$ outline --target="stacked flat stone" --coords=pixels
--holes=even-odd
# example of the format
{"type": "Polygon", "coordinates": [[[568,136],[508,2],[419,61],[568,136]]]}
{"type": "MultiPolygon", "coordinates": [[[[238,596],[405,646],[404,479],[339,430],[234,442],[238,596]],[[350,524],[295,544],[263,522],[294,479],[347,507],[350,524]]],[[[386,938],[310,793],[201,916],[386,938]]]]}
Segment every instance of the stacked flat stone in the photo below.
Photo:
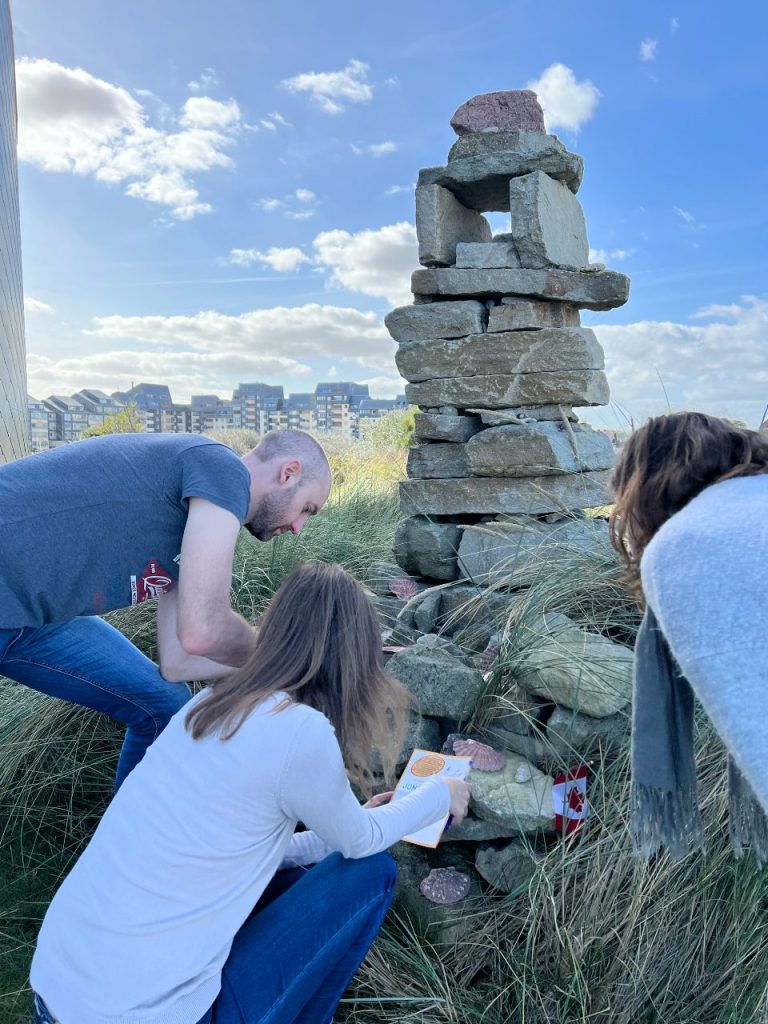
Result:
{"type": "Polygon", "coordinates": [[[609,395],[602,350],[593,332],[580,326],[579,309],[612,309],[628,301],[629,278],[589,262],[585,218],[576,195],[583,176],[583,160],[546,132],[536,95],[528,90],[478,95],[459,108],[451,122],[459,137],[450,150],[447,165],[421,170],[416,191],[416,223],[421,267],[412,274],[413,305],[392,310],[385,322],[398,346],[396,359],[410,402],[420,408],[400,497],[403,516],[394,545],[398,565],[413,575],[441,581],[465,578],[490,583],[494,558],[498,564],[513,548],[519,554],[514,567],[525,585],[524,561],[539,558],[548,541],[561,542],[566,530],[572,543],[579,528],[568,514],[606,504],[606,475],[614,453],[608,437],[578,422],[573,407],[606,405],[609,395]],[[493,236],[485,211],[510,212],[510,231],[493,236]]]}
{"type": "Polygon", "coordinates": [[[413,716],[400,760],[416,746],[453,754],[456,741],[492,742],[500,769],[472,768],[470,816],[447,832],[436,852],[398,843],[399,901],[429,929],[430,941],[451,943],[474,926],[473,914],[429,902],[419,884],[434,870],[458,869],[469,881],[469,904],[485,883],[508,893],[523,887],[539,866],[529,838],[541,834],[555,842],[553,773],[625,741],[631,692],[631,650],[605,637],[589,633],[560,613],[520,622],[524,651],[502,708],[481,736],[464,735],[502,642],[498,629],[526,601],[520,591],[534,581],[538,566],[576,548],[608,546],[606,523],[582,512],[607,503],[605,484],[614,453],[609,438],[579,422],[573,407],[605,405],[609,396],[601,348],[593,332],[580,326],[579,309],[611,309],[628,300],[628,278],[588,262],[587,226],[576,195],[582,179],[582,160],[545,131],[541,109],[532,91],[477,96],[458,109],[451,122],[458,136],[445,166],[422,169],[415,197],[420,264],[412,279],[414,304],[391,311],[385,321],[398,346],[396,358],[411,403],[419,406],[395,542],[396,565],[381,563],[376,571],[375,600],[384,630],[387,670],[411,692],[421,711],[413,716]],[[510,212],[510,230],[494,237],[484,212],[510,212]]]}

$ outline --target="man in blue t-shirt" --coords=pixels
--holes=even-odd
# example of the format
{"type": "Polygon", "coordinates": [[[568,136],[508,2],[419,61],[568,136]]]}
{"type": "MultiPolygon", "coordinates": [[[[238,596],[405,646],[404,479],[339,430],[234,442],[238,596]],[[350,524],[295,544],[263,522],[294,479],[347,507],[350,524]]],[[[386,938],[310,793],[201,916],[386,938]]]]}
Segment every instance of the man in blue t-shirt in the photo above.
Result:
{"type": "Polygon", "coordinates": [[[286,532],[297,534],[328,498],[332,476],[323,449],[309,434],[288,429],[267,434],[257,447],[241,458],[226,446],[201,436],[168,434],[123,434],[89,439],[0,466],[0,674],[52,695],[107,713],[128,726],[116,773],[118,786],[191,693],[184,681],[215,678],[246,662],[256,642],[253,627],[230,606],[233,553],[241,526],[262,542],[286,532]],[[99,615],[157,597],[159,668],[99,615]]]}

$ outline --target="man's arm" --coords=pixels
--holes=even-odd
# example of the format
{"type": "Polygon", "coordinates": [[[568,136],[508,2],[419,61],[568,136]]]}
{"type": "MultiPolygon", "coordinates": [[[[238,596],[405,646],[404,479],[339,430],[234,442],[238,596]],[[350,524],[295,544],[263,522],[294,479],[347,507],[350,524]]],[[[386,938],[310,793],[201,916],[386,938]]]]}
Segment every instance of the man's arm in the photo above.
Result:
{"type": "Polygon", "coordinates": [[[182,647],[178,637],[178,593],[175,589],[159,595],[157,609],[157,637],[159,656],[159,667],[162,676],[169,682],[183,682],[195,680],[209,680],[221,677],[235,670],[233,666],[223,664],[204,657],[188,654],[182,647]]]}
{"type": "Polygon", "coordinates": [[[252,627],[232,609],[230,602],[233,554],[240,527],[237,517],[230,512],[202,498],[190,498],[189,512],[182,542],[176,610],[176,635],[183,651],[187,654],[208,659],[226,666],[240,667],[245,663],[255,647],[256,635],[252,627]]]}

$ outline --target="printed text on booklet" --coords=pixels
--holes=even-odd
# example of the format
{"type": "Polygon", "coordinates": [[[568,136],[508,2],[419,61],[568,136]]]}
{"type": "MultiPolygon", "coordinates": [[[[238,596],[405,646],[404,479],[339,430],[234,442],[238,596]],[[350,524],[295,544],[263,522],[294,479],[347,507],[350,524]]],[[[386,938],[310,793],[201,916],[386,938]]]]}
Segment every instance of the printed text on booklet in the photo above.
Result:
{"type": "MultiPolygon", "coordinates": [[[[471,769],[471,757],[440,754],[416,748],[412,754],[395,789],[392,799],[396,800],[411,793],[426,782],[434,778],[451,777],[463,780],[467,778],[471,769]]],[[[403,838],[405,842],[432,848],[437,847],[447,824],[449,816],[447,815],[437,821],[403,838]]]]}

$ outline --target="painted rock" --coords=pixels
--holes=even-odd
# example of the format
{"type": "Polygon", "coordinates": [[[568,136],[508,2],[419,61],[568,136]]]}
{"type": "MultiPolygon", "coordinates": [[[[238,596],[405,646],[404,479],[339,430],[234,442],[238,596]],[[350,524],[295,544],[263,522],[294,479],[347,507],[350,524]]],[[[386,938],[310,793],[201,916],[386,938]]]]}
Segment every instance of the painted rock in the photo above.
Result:
{"type": "Polygon", "coordinates": [[[449,905],[457,903],[465,898],[470,888],[470,877],[452,867],[434,869],[420,882],[420,890],[424,897],[434,904],[449,905]]]}
{"type": "Polygon", "coordinates": [[[513,90],[481,94],[473,97],[458,108],[451,119],[451,125],[458,136],[489,131],[511,131],[522,130],[546,134],[542,110],[535,92],[528,90],[513,90]]]}
{"type": "Polygon", "coordinates": [[[453,753],[460,756],[467,756],[472,758],[472,769],[483,772],[494,772],[499,771],[505,766],[505,757],[500,753],[490,746],[471,739],[466,740],[456,740],[453,744],[453,753]]]}

